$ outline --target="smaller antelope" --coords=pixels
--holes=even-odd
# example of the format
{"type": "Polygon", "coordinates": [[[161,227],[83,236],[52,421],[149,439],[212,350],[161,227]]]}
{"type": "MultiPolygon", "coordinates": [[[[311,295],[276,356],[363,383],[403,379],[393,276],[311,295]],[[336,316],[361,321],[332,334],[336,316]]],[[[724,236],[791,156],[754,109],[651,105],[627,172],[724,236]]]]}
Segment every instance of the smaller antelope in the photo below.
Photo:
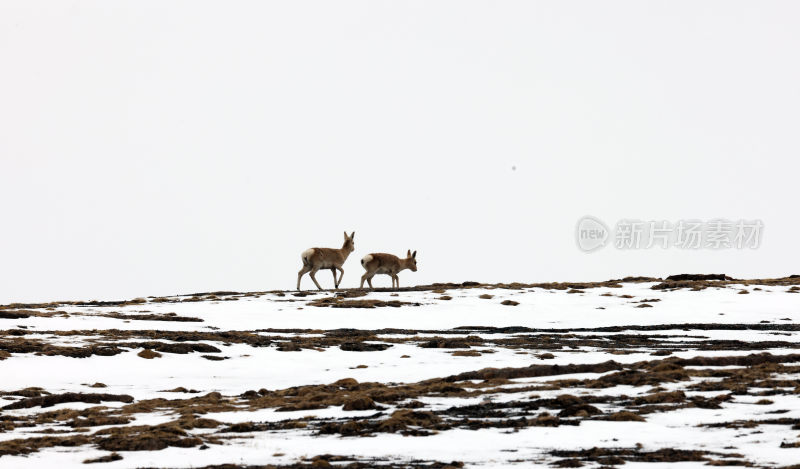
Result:
{"type": "Polygon", "coordinates": [[[298,274],[297,283],[297,290],[300,290],[300,284],[302,276],[308,272],[315,285],[322,291],[322,288],[315,278],[315,273],[321,269],[330,269],[333,275],[334,279],[335,288],[338,288],[343,276],[343,270],[342,266],[349,255],[354,249],[354,231],[350,236],[344,231],[344,243],[341,249],[325,248],[313,248],[305,250],[301,255],[303,266],[298,274]],[[340,272],[339,280],[336,277],[336,269],[340,272]]]}
{"type": "Polygon", "coordinates": [[[360,261],[366,272],[361,278],[361,283],[360,288],[363,288],[365,280],[368,282],[370,288],[374,288],[371,282],[372,277],[377,274],[386,274],[391,276],[392,280],[392,287],[399,287],[399,279],[397,274],[404,269],[409,269],[414,272],[417,272],[416,251],[412,252],[408,250],[406,259],[401,259],[391,254],[381,253],[371,253],[366,256],[360,261]]]}

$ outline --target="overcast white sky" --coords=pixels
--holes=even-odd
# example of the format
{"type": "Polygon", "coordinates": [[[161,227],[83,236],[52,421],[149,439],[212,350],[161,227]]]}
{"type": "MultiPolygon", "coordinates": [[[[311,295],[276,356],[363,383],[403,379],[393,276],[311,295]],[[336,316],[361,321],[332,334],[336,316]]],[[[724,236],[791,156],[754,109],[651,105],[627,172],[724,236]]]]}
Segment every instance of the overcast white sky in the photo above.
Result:
{"type": "MultiPolygon", "coordinates": [[[[366,252],[418,250],[419,271],[400,274],[401,284],[473,280],[496,281],[600,280],[627,275],[665,275],[682,272],[720,272],[743,277],[798,274],[798,161],[800,118],[800,3],[787,1],[542,2],[408,1],[59,1],[3,0],[0,7],[0,302],[60,299],[116,298],[227,289],[254,290],[294,288],[302,250],[312,246],[341,246],[343,230],[356,231],[356,250],[346,264],[343,286],[356,286],[362,271],[358,261],[366,252]],[[758,250],[621,250],[610,247],[588,255],[575,247],[576,220],[589,213],[612,225],[619,219],[761,219],[766,227],[758,250]]],[[[329,272],[317,275],[325,287],[332,284],[329,272]]]]}

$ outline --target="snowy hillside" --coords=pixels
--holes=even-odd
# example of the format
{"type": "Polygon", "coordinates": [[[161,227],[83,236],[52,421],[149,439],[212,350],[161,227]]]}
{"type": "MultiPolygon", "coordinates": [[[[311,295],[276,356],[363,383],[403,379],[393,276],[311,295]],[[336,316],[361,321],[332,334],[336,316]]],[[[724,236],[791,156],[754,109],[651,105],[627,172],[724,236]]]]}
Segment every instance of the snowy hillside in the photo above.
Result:
{"type": "Polygon", "coordinates": [[[71,302],[0,306],[0,468],[86,467],[85,462],[108,468],[276,465],[296,467],[494,467],[639,465],[683,461],[683,467],[751,464],[764,468],[800,463],[800,278],[745,281],[663,281],[652,279],[575,284],[506,285],[448,284],[389,291],[212,293],[111,302],[71,302]]]}

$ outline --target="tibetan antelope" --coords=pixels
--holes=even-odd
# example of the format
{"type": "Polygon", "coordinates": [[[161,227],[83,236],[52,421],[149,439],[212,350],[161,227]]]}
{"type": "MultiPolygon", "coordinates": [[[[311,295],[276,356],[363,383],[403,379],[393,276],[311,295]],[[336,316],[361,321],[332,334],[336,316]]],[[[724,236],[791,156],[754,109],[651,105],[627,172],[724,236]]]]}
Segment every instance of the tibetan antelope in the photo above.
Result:
{"type": "Polygon", "coordinates": [[[302,276],[306,273],[309,273],[312,280],[321,291],[322,288],[315,278],[315,273],[321,269],[330,269],[333,275],[335,288],[338,288],[343,276],[343,271],[342,266],[349,255],[354,249],[354,231],[350,236],[344,231],[344,243],[341,249],[325,248],[311,248],[304,251],[301,255],[303,266],[298,274],[297,283],[297,290],[300,290],[300,284],[302,276]],[[337,269],[341,273],[337,281],[336,274],[337,269]]]}
{"type": "Polygon", "coordinates": [[[363,288],[365,280],[368,282],[370,288],[374,288],[371,282],[372,277],[377,274],[386,274],[392,277],[392,287],[399,287],[399,279],[397,274],[404,269],[409,269],[414,272],[417,272],[416,251],[412,252],[409,250],[405,259],[401,259],[391,254],[381,253],[371,253],[366,256],[360,261],[366,272],[361,278],[361,283],[360,288],[363,288]]]}

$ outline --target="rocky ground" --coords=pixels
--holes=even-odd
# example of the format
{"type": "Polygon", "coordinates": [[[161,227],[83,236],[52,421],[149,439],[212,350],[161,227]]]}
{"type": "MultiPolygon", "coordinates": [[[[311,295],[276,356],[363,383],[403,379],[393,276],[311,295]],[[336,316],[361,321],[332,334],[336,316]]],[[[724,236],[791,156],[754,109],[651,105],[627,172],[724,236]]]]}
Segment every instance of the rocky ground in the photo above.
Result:
{"type": "Polygon", "coordinates": [[[0,466],[5,467],[226,467],[359,467],[414,468],[540,466],[562,467],[647,466],[679,462],[684,466],[735,465],[754,467],[789,467],[800,462],[800,278],[738,280],[723,276],[680,276],[667,279],[633,278],[594,283],[507,284],[438,284],[391,291],[259,292],[219,292],[114,302],[69,302],[0,305],[0,466]]]}

